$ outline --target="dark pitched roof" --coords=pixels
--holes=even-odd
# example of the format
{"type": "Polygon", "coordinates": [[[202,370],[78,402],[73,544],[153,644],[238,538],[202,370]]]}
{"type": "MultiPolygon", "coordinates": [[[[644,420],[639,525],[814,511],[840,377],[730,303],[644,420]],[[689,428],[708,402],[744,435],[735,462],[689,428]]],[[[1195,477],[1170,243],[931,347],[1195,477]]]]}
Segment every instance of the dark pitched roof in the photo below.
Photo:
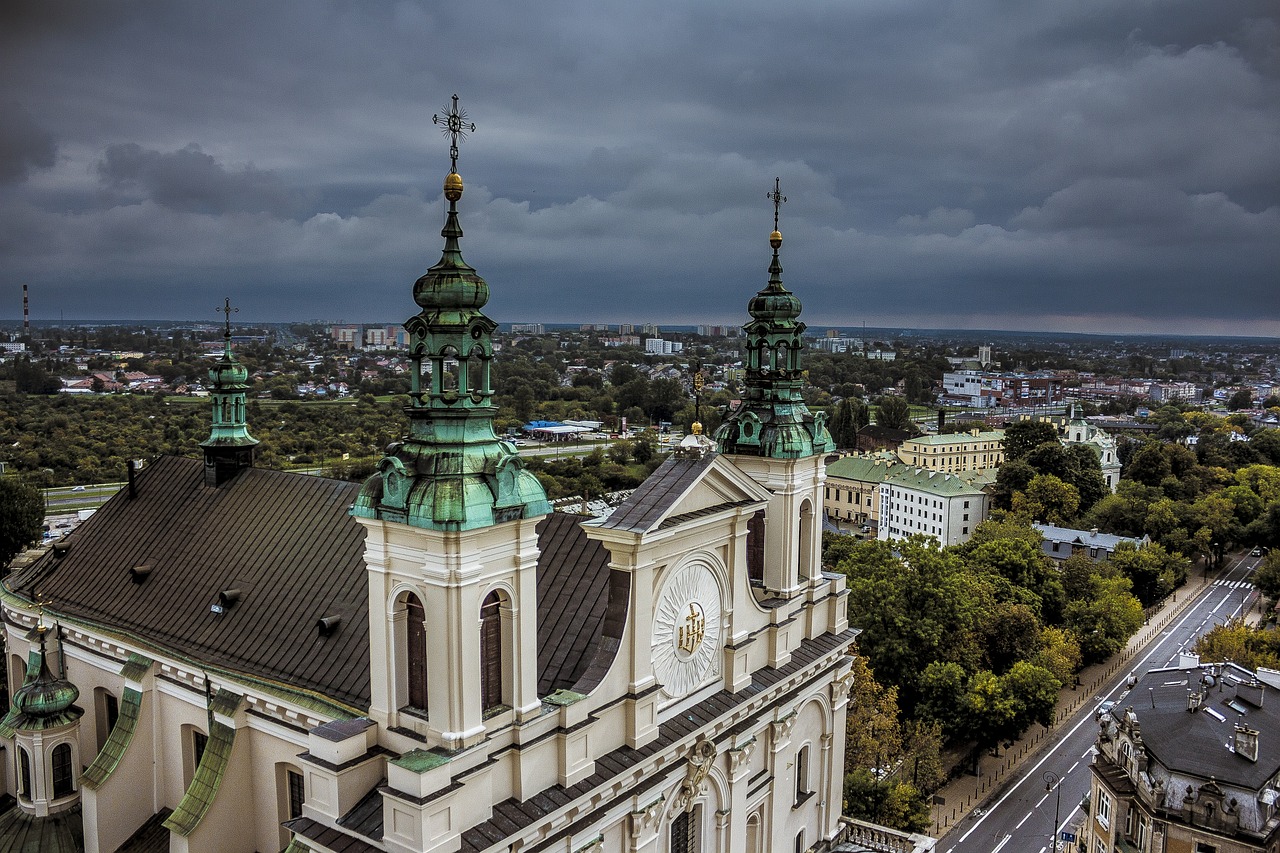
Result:
{"type": "Polygon", "coordinates": [[[369,689],[367,630],[367,584],[363,554],[364,531],[346,512],[358,493],[359,484],[262,469],[245,469],[220,487],[205,486],[201,460],[162,457],[138,474],[136,498],[123,489],[69,537],[66,556],[50,555],[6,584],[25,593],[37,590],[52,602],[53,611],[119,628],[148,642],[210,664],[312,690],[356,708],[368,707],[369,689]],[[330,614],[342,616],[341,627],[329,637],[320,637],[315,621],[330,614]],[[239,599],[220,614],[211,611],[223,590],[239,589],[239,599]],[[132,581],[130,569],[146,565],[151,571],[140,584],[132,581]]]}
{"type": "Polygon", "coordinates": [[[715,454],[708,453],[695,457],[670,456],[634,492],[630,497],[599,525],[603,528],[625,530],[638,533],[647,531],[658,524],[663,514],[673,506],[714,460],[715,454]]]}
{"type": "Polygon", "coordinates": [[[538,694],[545,697],[556,690],[572,688],[586,670],[601,642],[603,625],[609,600],[609,553],[599,542],[588,538],[583,530],[580,516],[553,512],[538,525],[540,555],[537,582],[538,606],[538,694]]]}
{"type": "MultiPolygon", "coordinates": [[[[363,529],[347,512],[361,485],[311,476],[248,468],[220,487],[204,486],[202,460],[163,457],[138,473],[136,498],[123,489],[69,537],[65,555],[50,554],[5,579],[6,586],[30,597],[35,589],[50,600],[52,612],[127,632],[150,644],[204,663],[316,693],[359,710],[367,709],[370,695],[367,585],[363,529]],[[210,611],[224,589],[240,589],[240,599],[219,614],[210,611]],[[315,629],[318,618],[340,615],[339,629],[325,638],[315,629]],[[150,566],[143,582],[134,584],[130,569],[150,566]]],[[[607,550],[585,537],[577,517],[553,513],[539,523],[538,597],[540,694],[572,686],[601,658],[610,582],[607,550]]]]}
{"type": "MultiPolygon", "coordinates": [[[[1280,692],[1266,683],[1255,687],[1253,700],[1242,699],[1241,680],[1247,681],[1253,673],[1228,663],[1216,679],[1216,686],[1203,687],[1200,680],[1205,669],[1151,670],[1142,676],[1131,691],[1127,703],[1131,703],[1141,728],[1143,743],[1157,761],[1172,770],[1203,778],[1214,777],[1219,781],[1258,791],[1280,770],[1280,716],[1280,692]],[[1259,742],[1257,761],[1251,761],[1229,749],[1236,723],[1263,732],[1259,742]],[[1195,713],[1188,713],[1188,693],[1205,689],[1203,709],[1195,713]]],[[[1117,705],[1110,713],[1117,718],[1125,711],[1117,705]]]]}

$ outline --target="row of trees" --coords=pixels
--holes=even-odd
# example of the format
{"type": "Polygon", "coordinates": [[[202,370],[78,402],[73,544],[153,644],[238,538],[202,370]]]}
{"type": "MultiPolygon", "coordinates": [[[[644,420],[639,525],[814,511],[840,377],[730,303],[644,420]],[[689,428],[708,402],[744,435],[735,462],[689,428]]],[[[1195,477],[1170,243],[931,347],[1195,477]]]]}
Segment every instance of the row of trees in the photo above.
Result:
{"type": "MultiPolygon", "coordinates": [[[[857,540],[828,534],[824,539],[824,562],[847,575],[850,591],[850,622],[862,629],[859,646],[880,691],[879,706],[906,709],[893,725],[879,721],[894,734],[875,750],[878,760],[868,764],[868,749],[851,751],[845,789],[853,813],[909,829],[921,829],[925,794],[940,781],[928,746],[936,740],[973,745],[973,757],[1017,739],[1030,725],[1051,723],[1059,689],[1072,682],[1080,668],[1113,655],[1144,622],[1143,602],[1134,591],[1153,585],[1149,573],[1175,584],[1185,577],[1186,562],[1159,552],[1150,561],[1135,550],[1123,550],[1110,561],[1096,562],[1083,555],[1072,556],[1059,568],[1042,553],[1039,534],[1025,520],[1011,516],[1003,520],[984,522],[966,544],[942,549],[933,538],[917,537],[893,543],[857,540]],[[916,760],[931,769],[922,782],[916,760]],[[885,776],[886,768],[897,768],[892,780],[885,776]]],[[[865,719],[851,717],[850,738],[867,736],[865,719]]]]}

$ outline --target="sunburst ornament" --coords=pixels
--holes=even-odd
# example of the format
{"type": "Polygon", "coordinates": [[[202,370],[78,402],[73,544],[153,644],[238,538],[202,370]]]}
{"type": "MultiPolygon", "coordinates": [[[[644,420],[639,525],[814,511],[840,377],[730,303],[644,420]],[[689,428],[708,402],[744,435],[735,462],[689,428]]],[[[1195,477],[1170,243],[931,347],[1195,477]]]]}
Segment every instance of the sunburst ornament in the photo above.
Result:
{"type": "Polygon", "coordinates": [[[678,569],[663,583],[655,608],[652,636],[652,658],[655,675],[670,698],[679,698],[689,694],[719,673],[719,653],[723,640],[722,609],[720,590],[714,575],[706,565],[695,561],[678,569]]]}

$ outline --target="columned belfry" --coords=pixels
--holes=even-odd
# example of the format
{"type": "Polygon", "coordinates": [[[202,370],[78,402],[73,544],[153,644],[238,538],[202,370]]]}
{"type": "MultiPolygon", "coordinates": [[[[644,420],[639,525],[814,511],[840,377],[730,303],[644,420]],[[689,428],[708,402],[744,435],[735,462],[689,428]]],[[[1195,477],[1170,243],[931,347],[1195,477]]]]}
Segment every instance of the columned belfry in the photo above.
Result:
{"type": "Polygon", "coordinates": [[[231,306],[228,297],[223,307],[218,310],[226,315],[224,334],[224,352],[209,370],[209,392],[213,403],[211,432],[209,438],[199,444],[204,450],[206,485],[217,486],[225,482],[241,469],[252,467],[254,448],[258,443],[247,431],[246,407],[248,371],[235,357],[231,347],[230,314],[239,311],[231,306]]]}

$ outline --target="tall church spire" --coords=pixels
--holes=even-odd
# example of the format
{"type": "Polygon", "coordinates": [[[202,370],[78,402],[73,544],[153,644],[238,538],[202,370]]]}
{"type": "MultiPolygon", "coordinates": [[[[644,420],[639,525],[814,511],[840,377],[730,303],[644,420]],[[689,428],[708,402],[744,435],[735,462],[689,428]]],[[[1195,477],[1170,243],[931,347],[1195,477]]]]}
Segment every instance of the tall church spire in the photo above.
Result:
{"type": "Polygon", "coordinates": [[[432,117],[450,139],[451,169],[444,181],[444,195],[448,201],[442,258],[414,283],[413,298],[422,311],[405,322],[412,363],[408,436],[391,446],[375,474],[365,484],[351,513],[358,517],[385,519],[436,530],[468,530],[507,520],[545,514],[551,510],[539,481],[526,469],[511,443],[498,440],[492,424],[496,412],[491,381],[492,335],[497,325],[481,311],[489,297],[488,284],[462,259],[457,204],[463,193],[463,181],[456,169],[459,140],[476,125],[468,123],[455,95],[447,115],[432,117]]]}
{"type": "Polygon", "coordinates": [[[200,446],[204,448],[206,485],[218,486],[243,468],[252,467],[254,447],[259,443],[248,432],[246,419],[247,371],[234,356],[231,346],[230,314],[239,311],[231,306],[228,298],[219,312],[225,313],[224,352],[209,370],[209,392],[213,402],[211,434],[200,446]]]}
{"type": "Polygon", "coordinates": [[[768,238],[773,251],[768,282],[749,302],[748,311],[752,319],[743,327],[746,338],[746,390],[742,401],[716,432],[717,449],[724,453],[786,459],[801,458],[835,449],[825,425],[825,414],[812,415],[803,398],[804,377],[803,360],[805,324],[799,320],[801,301],[783,285],[779,250],[782,244],[782,235],[778,228],[780,205],[787,200],[780,192],[780,179],[776,178],[774,190],[766,195],[773,202],[775,228],[768,238]]]}

